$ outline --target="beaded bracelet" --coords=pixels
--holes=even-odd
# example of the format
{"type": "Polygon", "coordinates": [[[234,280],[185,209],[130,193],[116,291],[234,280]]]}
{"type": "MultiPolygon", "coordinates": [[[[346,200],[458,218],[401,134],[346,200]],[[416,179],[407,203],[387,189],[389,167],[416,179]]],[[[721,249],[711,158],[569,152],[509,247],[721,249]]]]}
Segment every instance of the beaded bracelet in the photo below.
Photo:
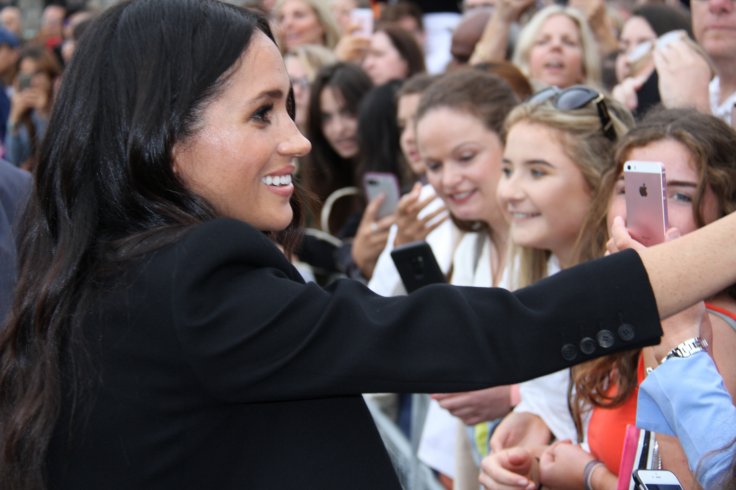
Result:
{"type": "Polygon", "coordinates": [[[592,485],[592,475],[594,471],[598,466],[604,464],[599,460],[594,459],[587,462],[584,468],[583,474],[584,490],[593,490],[592,485]]]}

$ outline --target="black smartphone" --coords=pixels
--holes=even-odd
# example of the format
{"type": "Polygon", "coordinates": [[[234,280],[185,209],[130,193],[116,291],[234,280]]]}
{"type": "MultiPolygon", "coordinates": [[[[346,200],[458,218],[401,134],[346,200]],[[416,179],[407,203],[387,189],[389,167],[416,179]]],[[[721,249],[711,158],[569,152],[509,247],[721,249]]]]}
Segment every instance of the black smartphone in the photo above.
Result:
{"type": "Polygon", "coordinates": [[[410,293],[426,285],[446,282],[446,278],[437,261],[429,244],[425,241],[418,241],[396,247],[391,253],[391,257],[395,264],[407,292],[410,293]]]}
{"type": "Polygon", "coordinates": [[[24,74],[19,74],[18,77],[18,81],[19,91],[23,91],[30,87],[32,82],[32,78],[30,75],[24,74]]]}

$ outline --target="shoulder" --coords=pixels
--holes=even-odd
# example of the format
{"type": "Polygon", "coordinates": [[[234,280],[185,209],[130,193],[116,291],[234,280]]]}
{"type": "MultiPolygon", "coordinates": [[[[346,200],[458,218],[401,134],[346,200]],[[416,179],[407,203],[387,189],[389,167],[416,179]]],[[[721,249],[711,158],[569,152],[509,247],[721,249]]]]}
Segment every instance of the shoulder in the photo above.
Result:
{"type": "Polygon", "coordinates": [[[243,222],[232,219],[215,219],[194,226],[183,235],[181,239],[163,254],[168,254],[188,272],[217,267],[229,264],[249,268],[272,268],[279,269],[291,277],[300,277],[285,255],[265,233],[243,222]]]}

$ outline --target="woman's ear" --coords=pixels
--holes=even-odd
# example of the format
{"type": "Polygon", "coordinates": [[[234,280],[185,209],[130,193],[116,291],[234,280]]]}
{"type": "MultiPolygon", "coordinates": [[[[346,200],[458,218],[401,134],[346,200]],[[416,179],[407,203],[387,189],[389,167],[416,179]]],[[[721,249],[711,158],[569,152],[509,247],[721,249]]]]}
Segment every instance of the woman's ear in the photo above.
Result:
{"type": "Polygon", "coordinates": [[[171,167],[173,172],[177,177],[181,177],[179,168],[178,163],[179,144],[178,143],[173,145],[171,152],[171,167]]]}

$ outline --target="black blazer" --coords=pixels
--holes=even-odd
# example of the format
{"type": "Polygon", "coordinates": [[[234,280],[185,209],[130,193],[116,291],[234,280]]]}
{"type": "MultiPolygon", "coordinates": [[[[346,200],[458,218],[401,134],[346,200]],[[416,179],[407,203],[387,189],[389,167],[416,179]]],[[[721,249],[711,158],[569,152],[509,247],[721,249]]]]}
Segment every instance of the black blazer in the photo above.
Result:
{"type": "Polygon", "coordinates": [[[80,408],[70,417],[72,397],[68,389],[50,448],[47,465],[50,488],[77,489],[287,489],[399,489],[398,481],[360,394],[368,392],[449,392],[517,382],[549,373],[597,355],[658,342],[661,332],[654,299],[644,270],[635,252],[623,253],[564,272],[515,294],[499,289],[428,286],[407,297],[382,298],[355,281],[343,280],[328,289],[305,283],[283,255],[261,232],[233,220],[216,220],[192,228],[179,242],[152,253],[105,291],[84,322],[89,367],[80,408]]]}

